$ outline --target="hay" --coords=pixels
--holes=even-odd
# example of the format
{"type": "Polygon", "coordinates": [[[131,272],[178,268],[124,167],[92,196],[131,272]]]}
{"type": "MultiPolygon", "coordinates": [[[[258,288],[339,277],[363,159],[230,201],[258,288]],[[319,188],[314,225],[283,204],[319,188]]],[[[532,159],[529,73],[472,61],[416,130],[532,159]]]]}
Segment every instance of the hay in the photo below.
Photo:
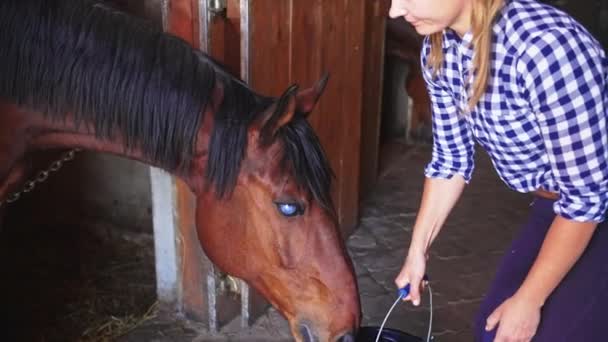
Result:
{"type": "Polygon", "coordinates": [[[111,316],[104,322],[102,321],[90,327],[84,331],[80,340],[83,342],[99,342],[112,341],[141,325],[145,322],[156,317],[158,310],[158,302],[155,302],[143,315],[139,316],[131,314],[123,317],[117,317],[111,316]]]}

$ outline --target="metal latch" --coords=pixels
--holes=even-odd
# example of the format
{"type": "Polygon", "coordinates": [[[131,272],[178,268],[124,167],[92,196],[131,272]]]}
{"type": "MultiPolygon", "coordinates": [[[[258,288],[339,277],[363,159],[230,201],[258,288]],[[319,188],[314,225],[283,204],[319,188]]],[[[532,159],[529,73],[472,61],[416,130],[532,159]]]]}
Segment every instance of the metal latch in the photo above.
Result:
{"type": "Polygon", "coordinates": [[[208,0],[208,10],[214,15],[224,15],[227,8],[227,1],[225,0],[208,0]]]}

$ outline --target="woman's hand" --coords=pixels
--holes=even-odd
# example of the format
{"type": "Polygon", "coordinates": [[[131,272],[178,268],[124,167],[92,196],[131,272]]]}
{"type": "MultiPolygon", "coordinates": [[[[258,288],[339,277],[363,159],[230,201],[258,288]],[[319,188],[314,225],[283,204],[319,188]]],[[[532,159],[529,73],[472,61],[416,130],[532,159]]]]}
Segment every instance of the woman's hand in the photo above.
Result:
{"type": "Polygon", "coordinates": [[[515,294],[500,305],[488,318],[486,324],[486,331],[492,331],[498,323],[498,330],[494,342],[526,342],[531,341],[537,330],[540,321],[541,313],[540,307],[533,302],[515,294]]]}
{"type": "Polygon", "coordinates": [[[422,286],[422,281],[425,273],[426,263],[426,257],[424,253],[412,252],[411,249],[405,261],[401,271],[395,280],[395,284],[400,288],[404,287],[408,284],[410,284],[410,292],[408,296],[403,299],[405,300],[411,300],[414,305],[416,306],[420,304],[420,294],[422,286]]]}

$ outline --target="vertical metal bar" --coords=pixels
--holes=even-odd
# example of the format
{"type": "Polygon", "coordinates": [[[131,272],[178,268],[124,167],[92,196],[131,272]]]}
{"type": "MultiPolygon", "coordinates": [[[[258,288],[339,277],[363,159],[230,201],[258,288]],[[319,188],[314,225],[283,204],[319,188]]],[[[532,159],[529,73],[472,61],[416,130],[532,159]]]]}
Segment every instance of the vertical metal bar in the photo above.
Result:
{"type": "Polygon", "coordinates": [[[162,170],[155,167],[150,167],[150,173],[153,213],[153,219],[155,254],[156,281],[157,283],[157,295],[159,300],[164,303],[174,307],[177,311],[181,311],[181,290],[180,268],[181,260],[178,251],[179,238],[178,233],[179,229],[176,224],[175,210],[176,204],[176,199],[174,178],[169,174],[162,170]]]}
{"type": "Polygon", "coordinates": [[[169,23],[168,21],[169,15],[168,11],[169,11],[168,5],[169,7],[168,2],[170,0],[161,0],[161,7],[162,23],[162,27],[164,31],[168,31],[169,27],[169,23]]]}
{"type": "Polygon", "coordinates": [[[217,307],[216,282],[214,266],[207,272],[207,289],[208,301],[209,327],[209,332],[213,334],[217,333],[218,329],[217,314],[217,307]]]}
{"type": "MultiPolygon", "coordinates": [[[[244,82],[249,83],[251,82],[250,69],[250,23],[250,14],[251,0],[240,0],[240,8],[241,52],[241,77],[244,82]]],[[[250,314],[250,290],[246,282],[240,279],[241,291],[241,327],[246,328],[249,326],[250,314]]]]}
{"type": "Polygon", "coordinates": [[[199,20],[199,42],[200,50],[208,54],[211,54],[210,47],[210,34],[209,30],[210,26],[210,17],[209,10],[208,6],[209,2],[208,0],[198,0],[199,20]]]}
{"type": "Polygon", "coordinates": [[[247,283],[241,279],[239,279],[241,288],[241,328],[248,328],[250,320],[250,289],[247,283]]]}
{"type": "Polygon", "coordinates": [[[251,0],[240,0],[240,13],[241,47],[241,77],[246,83],[250,83],[250,47],[249,43],[250,31],[250,10],[251,0]]]}

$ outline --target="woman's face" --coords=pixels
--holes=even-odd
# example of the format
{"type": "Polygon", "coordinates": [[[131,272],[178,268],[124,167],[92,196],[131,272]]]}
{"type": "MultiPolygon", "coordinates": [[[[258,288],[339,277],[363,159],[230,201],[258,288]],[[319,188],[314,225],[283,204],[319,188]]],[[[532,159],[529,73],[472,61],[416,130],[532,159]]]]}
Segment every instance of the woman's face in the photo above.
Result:
{"type": "Polygon", "coordinates": [[[416,30],[419,34],[424,35],[440,32],[449,27],[456,31],[458,34],[462,35],[468,31],[470,26],[470,15],[472,0],[392,0],[389,15],[391,18],[404,17],[416,30]]]}

